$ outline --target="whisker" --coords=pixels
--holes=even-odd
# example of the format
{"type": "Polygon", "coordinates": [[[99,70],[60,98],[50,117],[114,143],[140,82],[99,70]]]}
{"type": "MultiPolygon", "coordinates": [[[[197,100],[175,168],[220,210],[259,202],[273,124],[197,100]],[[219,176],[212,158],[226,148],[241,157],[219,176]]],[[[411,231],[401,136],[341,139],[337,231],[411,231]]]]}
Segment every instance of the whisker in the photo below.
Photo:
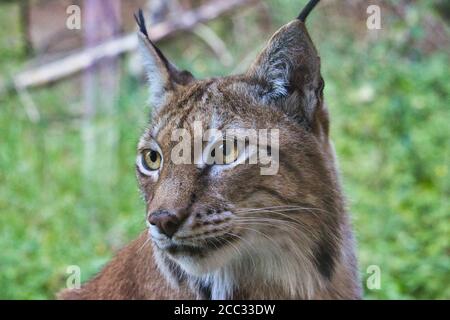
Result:
{"type": "Polygon", "coordinates": [[[151,240],[151,239],[152,238],[148,237],[147,238],[140,248],[136,251],[139,253],[151,240]]]}
{"type": "MultiPolygon", "coordinates": [[[[279,214],[283,212],[294,211],[298,212],[302,212],[306,211],[312,215],[316,217],[318,216],[318,213],[313,211],[321,211],[326,213],[328,211],[321,209],[317,208],[301,207],[289,207],[291,208],[282,209],[282,208],[271,210],[263,208],[257,209],[259,210],[243,211],[245,210],[240,211],[236,211],[236,214],[243,215],[255,213],[264,213],[268,212],[273,213],[277,213],[279,214]]],[[[294,217],[290,216],[289,216],[291,220],[294,217]]]]}
{"type": "Polygon", "coordinates": [[[301,228],[294,227],[291,222],[285,220],[266,218],[267,217],[262,218],[258,217],[246,217],[244,218],[237,218],[234,223],[237,225],[260,225],[268,227],[278,228],[285,231],[290,232],[294,231],[294,235],[307,234],[308,236],[317,240],[319,239],[319,236],[309,230],[311,229],[299,223],[295,223],[301,228]]]}
{"type": "MultiPolygon", "coordinates": [[[[244,238],[238,235],[231,232],[228,232],[227,234],[235,237],[243,241],[249,246],[256,252],[256,248],[251,244],[251,242],[244,238]]],[[[256,269],[256,264],[253,257],[252,253],[244,246],[244,247],[248,253],[253,265],[254,269],[256,269]]]]}
{"type": "MultiPolygon", "coordinates": [[[[270,238],[264,233],[252,228],[244,228],[242,229],[247,229],[261,234],[271,241],[277,248],[281,249],[280,244],[275,242],[272,238],[270,238]]],[[[300,259],[300,261],[305,261],[309,259],[303,254],[304,253],[300,250],[294,250],[292,251],[296,257],[300,259]]]]}
{"type": "Polygon", "coordinates": [[[280,230],[281,232],[285,232],[289,234],[290,236],[295,237],[299,236],[307,233],[302,231],[304,230],[293,226],[281,223],[279,223],[276,221],[272,221],[268,222],[268,221],[263,222],[248,220],[246,221],[237,222],[236,225],[240,227],[243,226],[251,226],[258,227],[258,229],[260,229],[264,230],[270,228],[274,230],[280,230]],[[262,226],[266,227],[265,229],[260,227],[262,226]]]}
{"type": "Polygon", "coordinates": [[[296,228],[293,226],[289,224],[285,223],[285,221],[273,219],[268,219],[264,220],[258,219],[244,219],[240,220],[236,220],[236,224],[239,225],[245,224],[262,225],[268,227],[273,227],[280,226],[288,228],[293,231],[300,231],[303,229],[296,228]]]}
{"type": "Polygon", "coordinates": [[[281,208],[270,209],[269,207],[267,208],[261,207],[263,208],[257,208],[245,210],[240,210],[234,212],[239,213],[241,213],[239,214],[246,213],[250,213],[268,211],[280,212],[291,211],[319,211],[327,213],[326,212],[328,211],[319,208],[309,207],[293,206],[291,207],[286,207],[285,209],[281,208]]]}
{"type": "MultiPolygon", "coordinates": [[[[305,226],[305,224],[300,220],[293,218],[295,217],[289,216],[280,212],[274,211],[270,211],[266,210],[268,211],[263,211],[259,213],[269,213],[281,216],[285,218],[287,218],[282,220],[283,221],[291,221],[301,226],[305,226]]],[[[244,216],[240,217],[238,215],[237,219],[242,218],[248,218],[263,219],[268,217],[259,217],[255,216],[251,217],[252,216],[248,216],[242,215],[244,216]]],[[[273,219],[276,220],[278,219],[273,219]]]]}
{"type": "Polygon", "coordinates": [[[281,205],[277,206],[268,207],[254,208],[236,208],[239,209],[235,212],[248,211],[257,211],[263,209],[271,209],[286,208],[297,207],[299,206],[289,205],[281,205]]]}
{"type": "Polygon", "coordinates": [[[274,247],[279,247],[279,244],[277,243],[271,238],[266,234],[258,230],[251,228],[240,227],[240,228],[248,230],[259,233],[260,234],[266,238],[270,241],[276,246],[274,247]]]}

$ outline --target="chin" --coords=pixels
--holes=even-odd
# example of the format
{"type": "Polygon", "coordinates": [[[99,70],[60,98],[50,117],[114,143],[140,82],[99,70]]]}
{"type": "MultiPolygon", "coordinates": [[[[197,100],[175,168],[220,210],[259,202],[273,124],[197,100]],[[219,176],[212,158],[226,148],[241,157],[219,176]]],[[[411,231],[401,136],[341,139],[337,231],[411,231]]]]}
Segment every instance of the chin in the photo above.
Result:
{"type": "Polygon", "coordinates": [[[213,250],[208,250],[200,255],[194,255],[186,253],[168,253],[169,258],[177,263],[187,274],[195,276],[201,276],[212,273],[226,266],[233,258],[233,250],[225,246],[219,249],[213,250]]]}

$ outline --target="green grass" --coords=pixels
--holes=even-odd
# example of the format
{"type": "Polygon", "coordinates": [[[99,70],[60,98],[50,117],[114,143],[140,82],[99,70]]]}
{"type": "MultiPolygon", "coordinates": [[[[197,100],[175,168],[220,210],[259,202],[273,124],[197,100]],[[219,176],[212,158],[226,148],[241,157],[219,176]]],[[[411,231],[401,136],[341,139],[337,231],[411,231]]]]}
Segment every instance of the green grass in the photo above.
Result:
{"type": "MultiPolygon", "coordinates": [[[[365,297],[372,299],[405,299],[450,298],[449,195],[449,121],[450,81],[448,53],[441,50],[427,54],[398,36],[413,30],[414,41],[420,41],[424,34],[420,22],[402,21],[387,15],[383,31],[376,41],[354,36],[351,27],[338,17],[326,22],[318,21],[319,13],[309,21],[311,32],[321,54],[323,74],[326,82],[325,96],[332,116],[332,135],[338,154],[345,190],[353,217],[358,243],[358,253],[362,280],[366,282],[369,265],[378,265],[381,270],[381,290],[365,290],[365,297]]],[[[99,103],[99,112],[92,121],[94,152],[87,151],[83,138],[86,131],[78,116],[84,104],[78,84],[66,80],[54,86],[33,91],[32,96],[41,113],[41,121],[35,124],[29,121],[18,96],[10,96],[0,102],[0,299],[40,299],[53,298],[55,292],[65,285],[67,265],[81,266],[83,280],[88,279],[112,256],[113,252],[137,235],[144,227],[144,206],[139,194],[134,174],[135,147],[139,136],[146,123],[146,89],[124,72],[114,109],[106,112],[99,103]]],[[[164,42],[161,46],[176,63],[190,69],[199,77],[228,74],[253,48],[263,45],[270,35],[258,29],[257,16],[250,11],[243,20],[247,31],[245,39],[232,32],[232,21],[227,18],[210,23],[211,27],[223,37],[235,59],[234,67],[224,68],[197,37],[190,35],[164,42]]],[[[18,69],[24,60],[12,6],[8,5],[0,9],[0,69],[3,75],[18,69]]],[[[298,9],[298,1],[268,1],[273,17],[273,29],[289,20],[298,9]]],[[[421,2],[420,8],[409,8],[411,15],[421,13],[434,15],[430,2],[421,2]]]]}

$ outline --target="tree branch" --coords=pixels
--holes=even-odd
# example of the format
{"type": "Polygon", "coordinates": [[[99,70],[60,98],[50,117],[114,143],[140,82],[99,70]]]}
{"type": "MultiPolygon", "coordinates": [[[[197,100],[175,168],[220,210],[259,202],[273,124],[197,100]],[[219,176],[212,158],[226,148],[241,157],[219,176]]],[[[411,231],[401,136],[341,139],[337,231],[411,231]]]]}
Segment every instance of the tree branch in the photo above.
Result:
{"type": "MultiPolygon", "coordinates": [[[[6,85],[4,89],[0,88],[0,92],[8,92],[12,90],[19,90],[24,88],[42,86],[72,75],[94,65],[103,59],[116,56],[136,49],[138,44],[136,35],[132,33],[119,38],[108,41],[99,45],[70,55],[58,60],[20,72],[13,78],[12,83],[6,85]]],[[[200,23],[212,20],[240,6],[248,5],[257,1],[255,0],[213,0],[193,10],[182,13],[176,20],[171,20],[159,23],[149,28],[149,36],[153,41],[157,41],[181,31],[191,29],[200,23]]]]}

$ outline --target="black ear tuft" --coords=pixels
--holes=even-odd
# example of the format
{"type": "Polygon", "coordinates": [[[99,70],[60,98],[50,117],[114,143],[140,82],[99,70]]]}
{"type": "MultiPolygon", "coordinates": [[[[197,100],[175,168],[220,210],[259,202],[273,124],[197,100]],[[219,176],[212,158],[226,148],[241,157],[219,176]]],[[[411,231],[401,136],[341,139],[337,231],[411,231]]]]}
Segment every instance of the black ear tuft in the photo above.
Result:
{"type": "Polygon", "coordinates": [[[145,35],[148,41],[151,45],[156,51],[157,54],[167,67],[169,67],[169,63],[167,59],[162,53],[158,47],[153,43],[149,37],[149,35],[146,26],[145,20],[142,9],[139,9],[138,13],[133,15],[139,27],[140,32],[145,35]]]}
{"type": "Polygon", "coordinates": [[[138,24],[140,31],[141,32],[148,38],[149,37],[146,26],[145,21],[145,20],[142,9],[139,9],[137,16],[135,12],[134,17],[135,19],[137,24],[138,24]]]}
{"type": "Polygon", "coordinates": [[[320,1],[318,0],[310,0],[305,7],[301,12],[297,18],[299,20],[304,23],[305,23],[307,17],[317,4],[320,1]]]}

